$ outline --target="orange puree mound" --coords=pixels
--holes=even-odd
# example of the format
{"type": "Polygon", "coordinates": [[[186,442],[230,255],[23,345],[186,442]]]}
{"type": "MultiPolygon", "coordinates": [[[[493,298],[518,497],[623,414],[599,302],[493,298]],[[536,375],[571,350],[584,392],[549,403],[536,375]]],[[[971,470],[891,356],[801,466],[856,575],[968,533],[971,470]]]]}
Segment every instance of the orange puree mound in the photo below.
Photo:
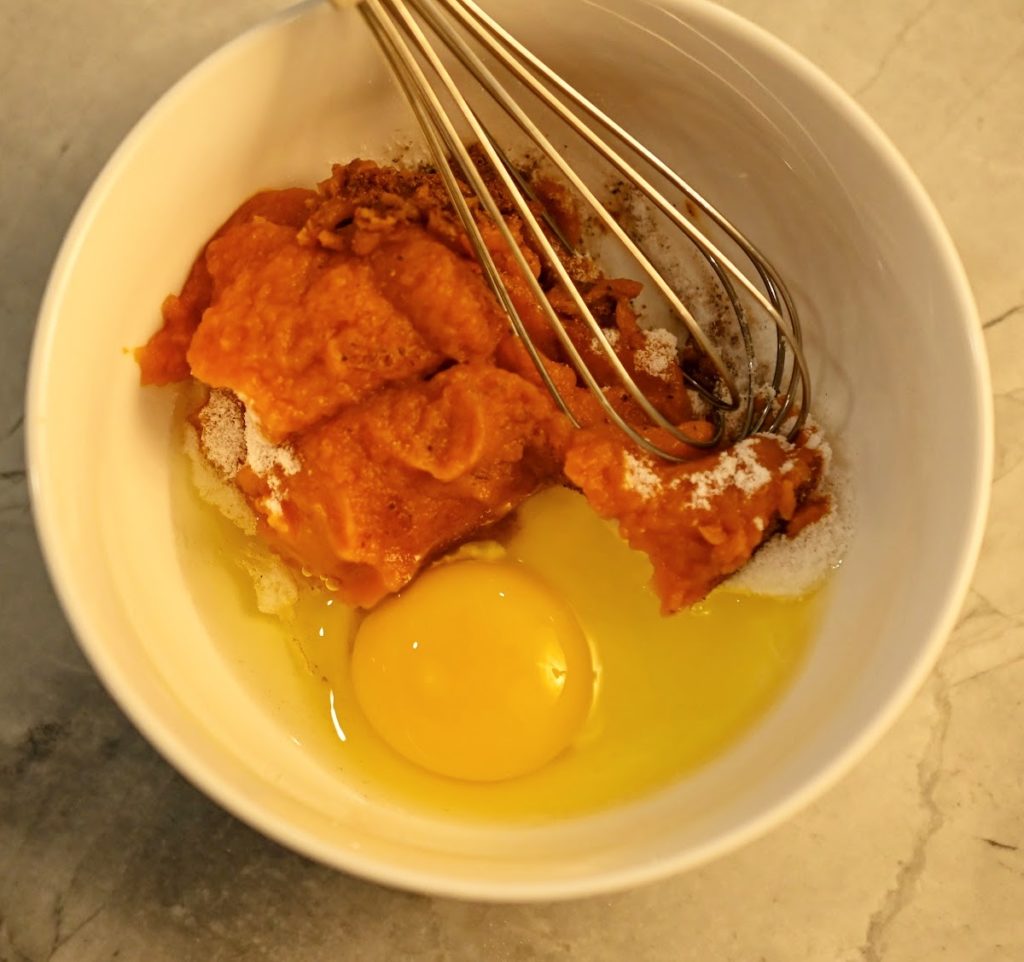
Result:
{"type": "Polygon", "coordinates": [[[265,529],[270,541],[281,554],[340,584],[340,594],[350,603],[369,606],[406,584],[427,560],[497,520],[558,475],[571,430],[569,423],[555,413],[547,394],[512,373],[473,363],[441,372],[431,380],[387,389],[300,436],[294,448],[304,469],[287,479],[282,500],[283,516],[265,529]]]}
{"type": "Polygon", "coordinates": [[[603,518],[617,519],[621,533],[631,546],[648,554],[654,567],[653,584],[666,615],[703,598],[713,587],[743,566],[767,536],[787,526],[818,479],[822,466],[821,456],[810,448],[792,445],[777,436],[755,436],[719,452],[687,463],[673,464],[638,454],[626,441],[605,431],[591,430],[576,434],[564,464],[567,477],[581,487],[590,503],[603,518]]]}
{"type": "Polygon", "coordinates": [[[192,374],[211,386],[229,388],[241,395],[273,441],[309,426],[364,397],[388,381],[403,380],[436,368],[444,359],[422,339],[408,317],[382,295],[370,263],[313,247],[301,247],[292,229],[260,220],[233,228],[209,246],[206,259],[217,293],[187,351],[192,374]]]}
{"type": "MultiPolygon", "coordinates": [[[[144,384],[163,384],[192,376],[215,389],[206,419],[220,470],[248,499],[271,546],[296,566],[337,583],[344,599],[367,607],[402,587],[433,557],[495,524],[540,487],[570,482],[580,487],[600,515],[618,519],[624,538],[650,555],[665,612],[695,601],[740,566],[772,531],[812,523],[827,507],[813,495],[822,459],[805,444],[760,437],[713,454],[675,442],[649,420],[616,379],[615,368],[550,267],[543,266],[504,187],[490,184],[512,240],[507,242],[467,187],[467,201],[511,297],[565,403],[583,428],[577,432],[556,406],[485,279],[439,175],[429,170],[405,170],[359,160],[334,169],[316,190],[263,191],[242,205],[202,249],[180,294],[163,304],[163,326],[137,354],[144,384]],[[614,411],[656,443],[692,460],[682,465],[654,462],[608,425],[605,410],[583,382],[514,261],[518,249],[614,411]]],[[[694,419],[679,359],[687,351],[669,332],[642,330],[632,302],[643,289],[636,281],[603,277],[589,260],[568,251],[552,236],[563,263],[624,368],[667,420],[708,441],[712,424],[694,419]]],[[[577,242],[581,226],[555,184],[539,184],[539,195],[553,200],[562,231],[577,242]]]]}
{"type": "MultiPolygon", "coordinates": [[[[143,384],[163,385],[186,379],[191,373],[186,357],[188,347],[213,294],[212,281],[206,264],[205,247],[194,263],[180,294],[167,296],[162,306],[163,325],[136,354],[143,384]]],[[[232,227],[259,218],[296,229],[302,226],[308,216],[310,202],[316,195],[314,191],[300,188],[259,192],[242,204],[212,238],[211,242],[232,227]]]]}
{"type": "Polygon", "coordinates": [[[272,441],[307,428],[387,384],[428,374],[449,358],[464,360],[489,357],[506,324],[472,266],[418,229],[406,228],[365,257],[300,244],[293,229],[258,221],[232,228],[208,247],[206,259],[217,293],[191,343],[187,357],[194,375],[209,385],[231,389],[244,398],[272,441]]]}

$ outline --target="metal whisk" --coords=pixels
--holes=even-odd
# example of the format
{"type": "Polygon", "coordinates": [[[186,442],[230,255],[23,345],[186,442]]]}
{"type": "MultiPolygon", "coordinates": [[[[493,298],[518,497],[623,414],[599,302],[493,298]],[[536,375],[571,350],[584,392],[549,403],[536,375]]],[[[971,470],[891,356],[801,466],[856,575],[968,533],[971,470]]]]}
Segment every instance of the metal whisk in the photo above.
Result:
{"type": "Polygon", "coordinates": [[[727,412],[738,412],[731,432],[735,440],[761,431],[795,435],[806,419],[810,403],[810,379],[802,348],[800,326],[793,300],[773,267],[746,237],[671,168],[523,46],[472,0],[331,0],[337,8],[356,6],[377,40],[415,114],[456,211],[493,290],[556,403],[575,424],[579,425],[544,365],[542,356],[519,316],[458,183],[468,184],[502,235],[520,271],[579,376],[602,405],[607,417],[647,452],[674,462],[681,459],[646,437],[617,412],[590,371],[534,275],[456,127],[454,116],[464,124],[511,198],[536,249],[567,294],[622,385],[651,421],[678,441],[709,448],[723,441],[727,412]],[[424,27],[429,29],[549,161],[608,232],[619,241],[689,333],[691,343],[713,368],[719,384],[712,389],[687,374],[685,382],[709,403],[717,430],[711,439],[694,438],[666,419],[636,384],[579,291],[530,205],[534,198],[444,64],[424,27]],[[592,148],[676,227],[699,251],[725,293],[743,345],[742,389],[720,353],[672,286],[481,59],[466,38],[471,38],[592,148]],[[752,281],[685,215],[685,200],[696,206],[735,244],[752,266],[760,287],[752,281]],[[747,303],[775,325],[773,373],[761,383],[747,303]],[[674,204],[623,155],[627,151],[662,177],[684,199],[683,205],[674,204]],[[615,149],[590,124],[604,128],[621,146],[615,149]],[[454,106],[454,111],[442,104],[440,90],[454,106]]]}

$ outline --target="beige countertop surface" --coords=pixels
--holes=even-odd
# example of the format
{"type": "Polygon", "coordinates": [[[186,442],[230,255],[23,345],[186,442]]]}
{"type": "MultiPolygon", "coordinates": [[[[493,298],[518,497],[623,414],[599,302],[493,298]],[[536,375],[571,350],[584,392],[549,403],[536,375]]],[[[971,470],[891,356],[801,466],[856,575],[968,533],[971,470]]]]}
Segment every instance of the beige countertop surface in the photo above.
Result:
{"type": "Polygon", "coordinates": [[[21,432],[25,364],[38,300],[63,232],[93,177],[138,116],[180,73],[246,25],[285,5],[274,0],[146,0],[81,0],[73,4],[0,0],[0,271],[0,718],[0,962],[135,960],[178,962],[218,960],[592,960],[596,962],[1021,962],[1024,958],[1024,167],[1024,0],[729,0],[725,5],[768,28],[826,70],[868,110],[906,156],[942,213],[964,260],[984,321],[995,391],[996,459],[991,517],[979,566],[964,611],[936,670],[890,732],[838,786],[784,826],[710,866],[625,894],[553,905],[485,906],[393,892],[310,863],[254,833],[193,789],[147,745],[107,696],[78,650],[54,599],[38,553],[27,505],[21,432]]]}

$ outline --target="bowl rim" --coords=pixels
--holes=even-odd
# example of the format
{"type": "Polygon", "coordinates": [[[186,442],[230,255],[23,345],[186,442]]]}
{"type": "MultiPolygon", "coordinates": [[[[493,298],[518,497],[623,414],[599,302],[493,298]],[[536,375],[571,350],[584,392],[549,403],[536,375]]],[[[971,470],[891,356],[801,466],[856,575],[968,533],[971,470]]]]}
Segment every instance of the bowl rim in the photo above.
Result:
{"type": "Polygon", "coordinates": [[[111,155],[80,204],[57,255],[41,303],[31,349],[26,393],[25,452],[32,514],[43,555],[57,598],[82,650],[109,693],[141,733],[181,775],[232,814],[271,839],[317,861],[385,885],[427,894],[491,902],[553,901],[608,894],[652,882],[697,867],[733,851],[781,824],[828,790],[864,756],[901,713],[930,672],[952,630],[968,590],[981,547],[989,505],[993,465],[993,401],[982,327],[964,268],[940,215],[906,160],[862,107],[819,67],[765,29],[709,0],[666,0],[669,12],[683,14],[689,8],[757,47],[817,95],[861,137],[898,180],[932,242],[956,296],[956,313],[963,318],[971,368],[980,390],[970,401],[980,437],[972,479],[976,492],[968,514],[969,527],[963,548],[951,573],[954,587],[936,608],[930,633],[910,669],[865,726],[797,789],[744,822],[710,837],[704,843],[625,866],[567,879],[519,881],[465,880],[384,862],[341,846],[326,847],[312,832],[298,829],[246,798],[213,767],[195,758],[179,733],[136,695],[130,682],[91,625],[85,600],[66,561],[46,470],[45,417],[48,385],[47,367],[67,282],[93,219],[137,144],[172,102],[203,80],[217,64],[256,37],[321,5],[321,0],[305,0],[252,26],[211,53],[174,83],[145,113],[111,155]]]}

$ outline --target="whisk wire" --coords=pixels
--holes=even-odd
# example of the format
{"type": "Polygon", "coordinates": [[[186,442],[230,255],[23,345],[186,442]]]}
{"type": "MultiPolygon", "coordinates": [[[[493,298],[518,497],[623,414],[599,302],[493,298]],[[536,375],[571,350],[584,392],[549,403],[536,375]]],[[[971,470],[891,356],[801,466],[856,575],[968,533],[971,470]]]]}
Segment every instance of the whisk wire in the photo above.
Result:
{"type": "MultiPolygon", "coordinates": [[[[779,430],[791,410],[794,387],[801,387],[801,402],[798,417],[790,433],[795,433],[805,421],[810,404],[810,378],[802,347],[798,316],[788,292],[780,301],[776,290],[785,288],[774,268],[763,254],[719,211],[674,170],[624,128],[539,59],[472,0],[434,0],[460,22],[476,39],[568,125],[630,180],[710,259],[723,265],[765,312],[777,329],[777,355],[773,389],[777,393],[781,387],[787,342],[793,351],[794,363],[780,410],[772,424],[772,430],[779,430]],[[601,138],[536,80],[535,75],[542,78],[623,142],[709,217],[743,252],[765,284],[768,299],[750,281],[694,224],[681,215],[673,205],[601,138]],[[783,310],[789,316],[791,324],[783,317],[783,310]]],[[[428,5],[420,0],[415,0],[418,9],[425,11],[428,5]]],[[[762,422],[771,408],[767,404],[761,415],[762,422]]]]}
{"type": "MultiPolygon", "coordinates": [[[[650,420],[679,441],[690,446],[712,447],[719,439],[690,436],[664,417],[641,391],[614,350],[525,200],[521,197],[496,148],[479,120],[402,0],[367,0],[359,7],[377,33],[389,37],[386,52],[400,58],[411,51],[390,22],[380,16],[382,10],[393,15],[435,73],[498,175],[535,243],[603,350],[621,383],[650,420]]],[[[600,404],[606,416],[643,449],[659,457],[674,461],[682,459],[638,432],[611,404],[545,295],[464,145],[459,141],[453,125],[414,58],[397,69],[413,75],[417,92],[425,97],[432,124],[438,122],[445,133],[446,146],[498,228],[522,276],[575,369],[600,404]]],[[[492,285],[502,288],[501,300],[513,319],[514,329],[530,348],[531,342],[489,254],[484,265],[492,285]]],[[[532,349],[530,357],[564,411],[569,407],[546,373],[542,358],[532,349]]],[[[441,170],[448,166],[447,159],[434,154],[441,170]]],[[[477,228],[463,221],[471,236],[479,233],[477,228]]]]}
{"type": "Polygon", "coordinates": [[[729,401],[725,403],[708,392],[707,400],[717,408],[734,412],[739,406],[739,395],[730,372],[722,362],[714,346],[672,288],[628,234],[590,190],[586,183],[572,168],[543,131],[530,119],[495,76],[458,34],[425,3],[415,0],[409,0],[412,4],[479,83],[495,98],[506,113],[542,151],[594,212],[608,230],[626,249],[638,263],[651,282],[666,299],[691,336],[710,357],[729,394],[729,401]]]}
{"type": "MultiPolygon", "coordinates": [[[[729,401],[724,401],[695,381],[694,386],[714,408],[731,411],[740,407],[740,398],[732,374],[725,365],[703,330],[672,288],[639,247],[597,198],[546,136],[521,108],[483,62],[454,31],[425,4],[410,0],[411,5],[419,12],[474,77],[558,169],[603,224],[606,230],[620,242],[658,290],[705,354],[710,358],[729,395],[729,401]]],[[[592,333],[605,352],[607,359],[614,367],[618,359],[612,348],[604,346],[604,340],[596,329],[592,333]]],[[[637,396],[628,384],[629,394],[637,396]]]]}
{"type": "MultiPolygon", "coordinates": [[[[379,0],[365,0],[362,7],[363,15],[389,61],[427,139],[429,148],[472,246],[493,290],[539,373],[546,387],[575,427],[578,423],[551,377],[512,300],[466,200],[448,158],[464,150],[456,131],[436,100],[425,76],[392,23],[379,15],[379,0]]],[[[472,186],[483,188],[482,201],[493,200],[481,181],[472,186]]],[[[504,227],[504,221],[498,216],[495,222],[504,227]]]]}
{"type": "MultiPolygon", "coordinates": [[[[810,377],[802,349],[800,324],[792,298],[774,268],[741,232],[663,161],[517,41],[472,0],[361,0],[357,7],[374,34],[422,128],[437,167],[489,283],[549,392],[574,424],[579,423],[552,378],[512,299],[452,167],[453,161],[501,235],[518,270],[580,378],[598,400],[606,416],[644,450],[671,461],[681,459],[641,434],[618,413],[582,358],[565,325],[545,295],[441,99],[421,66],[420,57],[430,68],[511,199],[537,251],[556,277],[623,387],[652,422],[678,441],[703,448],[719,444],[725,427],[721,412],[740,410],[741,396],[732,374],[714,345],[670,284],[441,12],[456,22],[550,110],[639,190],[696,248],[722,284],[740,331],[746,358],[745,407],[739,437],[765,429],[794,436],[806,419],[810,403],[810,377]],[[686,374],[687,383],[709,401],[717,430],[710,440],[691,437],[664,417],[640,389],[607,338],[531,208],[532,193],[450,75],[413,11],[551,162],[640,267],[686,329],[692,341],[711,364],[727,400],[686,374]],[[693,223],[590,126],[551,91],[557,91],[614,136],[715,223],[750,262],[764,287],[765,294],[693,223]],[[776,353],[768,398],[755,387],[757,365],[750,325],[735,285],[749,295],[775,328],[776,353]],[[792,356],[787,375],[787,345],[792,356]]],[[[353,0],[331,0],[338,6],[351,5],[353,0]]]]}
{"type": "MultiPolygon", "coordinates": [[[[810,404],[810,378],[800,341],[801,336],[796,312],[790,298],[778,299],[777,288],[785,289],[770,262],[727,218],[669,166],[617,122],[545,64],[471,0],[412,0],[418,11],[434,23],[444,23],[432,7],[443,7],[563,122],[586,141],[632,183],[691,240],[718,273],[720,264],[748,292],[777,328],[777,354],[773,391],[780,391],[785,363],[785,347],[788,342],[795,357],[787,390],[771,429],[778,430],[787,418],[796,386],[801,388],[800,413],[790,433],[795,433],[803,423],[810,404]],[[635,168],[536,79],[538,75],[624,143],[710,218],[743,252],[765,284],[767,299],[716,245],[657,190],[635,168]],[[784,309],[792,324],[783,315],[784,309]]],[[[702,348],[714,362],[716,353],[702,344],[702,348]]],[[[771,407],[766,405],[761,418],[762,422],[771,407]]]]}

